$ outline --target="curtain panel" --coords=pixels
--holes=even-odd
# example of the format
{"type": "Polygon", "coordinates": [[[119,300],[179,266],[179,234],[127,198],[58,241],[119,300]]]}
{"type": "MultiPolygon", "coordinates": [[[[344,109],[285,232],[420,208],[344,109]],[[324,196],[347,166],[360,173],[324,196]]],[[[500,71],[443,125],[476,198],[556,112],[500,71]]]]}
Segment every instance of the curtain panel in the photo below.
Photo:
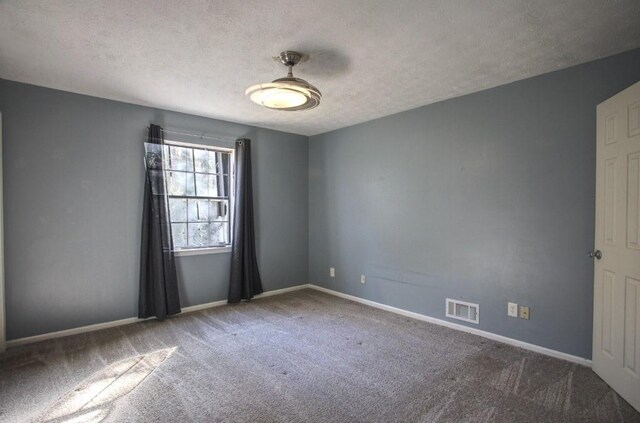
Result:
{"type": "Polygon", "coordinates": [[[145,178],[140,269],[139,308],[138,317],[143,318],[154,316],[160,319],[181,312],[177,281],[166,185],[166,176],[164,170],[164,157],[165,153],[163,128],[156,125],[150,125],[147,140],[145,144],[145,178]]]}
{"type": "Polygon", "coordinates": [[[231,267],[228,300],[229,303],[236,303],[242,300],[250,300],[253,296],[263,292],[262,284],[258,268],[255,247],[255,239],[252,184],[251,157],[251,142],[247,139],[238,139],[235,146],[235,189],[231,267]]]}

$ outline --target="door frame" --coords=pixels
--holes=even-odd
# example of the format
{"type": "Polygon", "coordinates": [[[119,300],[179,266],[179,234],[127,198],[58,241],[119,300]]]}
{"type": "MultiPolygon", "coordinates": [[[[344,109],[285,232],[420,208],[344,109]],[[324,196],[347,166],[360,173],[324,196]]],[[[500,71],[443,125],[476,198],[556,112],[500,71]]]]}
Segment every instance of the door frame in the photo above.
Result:
{"type": "Polygon", "coordinates": [[[2,114],[0,111],[0,354],[6,350],[6,335],[5,312],[5,294],[4,259],[4,235],[3,212],[3,169],[2,162],[3,164],[2,151],[2,114]]]}

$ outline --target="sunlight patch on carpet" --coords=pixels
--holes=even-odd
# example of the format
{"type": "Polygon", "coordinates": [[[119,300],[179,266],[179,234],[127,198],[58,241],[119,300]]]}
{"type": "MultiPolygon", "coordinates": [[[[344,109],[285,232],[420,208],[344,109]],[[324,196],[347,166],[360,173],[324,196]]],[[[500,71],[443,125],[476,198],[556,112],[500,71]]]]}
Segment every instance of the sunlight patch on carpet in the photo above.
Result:
{"type": "Polygon", "coordinates": [[[173,347],[125,359],[107,366],[95,373],[63,396],[46,410],[37,421],[43,422],[90,423],[99,422],[108,416],[112,402],[130,393],[175,351],[176,347],[173,347]]]}

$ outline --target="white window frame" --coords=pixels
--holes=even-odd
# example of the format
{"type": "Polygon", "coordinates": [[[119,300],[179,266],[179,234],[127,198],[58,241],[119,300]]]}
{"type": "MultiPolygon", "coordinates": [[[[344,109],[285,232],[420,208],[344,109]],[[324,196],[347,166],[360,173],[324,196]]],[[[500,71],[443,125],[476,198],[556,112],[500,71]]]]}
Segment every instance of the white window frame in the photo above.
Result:
{"type": "MultiPolygon", "coordinates": [[[[229,211],[230,243],[233,244],[233,231],[232,231],[234,215],[233,214],[234,207],[235,167],[235,150],[231,148],[202,144],[189,143],[170,140],[165,140],[163,144],[170,146],[175,146],[189,148],[205,149],[210,151],[215,150],[230,154],[229,173],[229,211]]],[[[174,249],[172,244],[173,253],[175,257],[202,255],[209,254],[228,253],[232,250],[231,245],[225,246],[218,246],[187,249],[174,249]]],[[[166,198],[171,198],[168,194],[166,198]]]]}

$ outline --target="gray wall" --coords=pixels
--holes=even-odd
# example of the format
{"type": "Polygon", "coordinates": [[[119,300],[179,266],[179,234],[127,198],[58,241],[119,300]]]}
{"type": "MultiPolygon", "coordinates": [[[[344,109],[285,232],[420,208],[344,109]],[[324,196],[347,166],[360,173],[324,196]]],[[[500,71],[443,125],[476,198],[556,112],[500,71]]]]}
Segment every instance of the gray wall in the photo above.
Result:
{"type": "MultiPolygon", "coordinates": [[[[311,138],[85,96],[0,80],[0,109],[3,113],[7,328],[10,339],[136,316],[142,181],[142,144],[147,124],[156,123],[170,129],[252,139],[259,262],[266,291],[309,282],[365,298],[444,319],[444,297],[453,297],[481,304],[481,324],[474,327],[584,357],[591,355],[592,285],[593,264],[584,254],[593,246],[595,163],[595,105],[640,79],[640,49],[606,59],[398,114],[311,138]],[[506,318],[506,301],[532,306],[532,321],[506,318]],[[327,277],[329,266],[337,267],[336,279],[327,277]],[[366,285],[358,283],[361,272],[368,276],[366,285]]],[[[199,304],[226,298],[229,253],[177,258],[183,306],[199,304]]]]}
{"type": "Polygon", "coordinates": [[[309,142],[310,282],[339,291],[446,320],[444,313],[445,297],[480,303],[480,324],[469,326],[583,357],[591,357],[593,278],[593,265],[585,253],[593,247],[594,233],[596,105],[640,79],[640,49],[627,53],[312,137],[309,142]],[[507,300],[531,306],[531,321],[506,317],[507,300]],[[336,278],[329,278],[328,267],[336,267],[336,278]],[[367,276],[366,285],[358,283],[361,272],[367,276]]]}
{"type": "MultiPolygon", "coordinates": [[[[143,141],[148,123],[155,123],[169,129],[231,137],[247,137],[253,140],[254,188],[258,258],[265,291],[306,283],[308,279],[308,141],[307,137],[68,93],[0,79],[0,109],[3,115],[4,190],[7,336],[11,339],[136,316],[137,310],[140,232],[143,180],[143,141]]],[[[226,298],[230,253],[177,258],[181,298],[184,307],[226,298]]],[[[176,140],[203,143],[200,139],[172,137],[176,140]]]]}

